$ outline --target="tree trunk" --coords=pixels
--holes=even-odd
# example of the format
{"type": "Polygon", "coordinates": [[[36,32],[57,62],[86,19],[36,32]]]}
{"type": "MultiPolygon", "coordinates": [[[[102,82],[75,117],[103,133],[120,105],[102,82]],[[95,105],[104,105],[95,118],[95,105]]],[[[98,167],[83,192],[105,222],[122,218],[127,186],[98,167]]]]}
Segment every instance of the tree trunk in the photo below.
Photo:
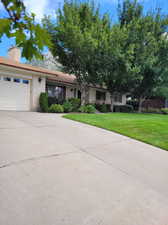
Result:
{"type": "Polygon", "coordinates": [[[89,87],[86,85],[81,85],[81,89],[80,87],[81,93],[81,105],[84,105],[89,103],[89,87]]]}
{"type": "Polygon", "coordinates": [[[111,101],[111,107],[110,105],[111,112],[114,112],[114,97],[111,93],[110,97],[111,101]]]}
{"type": "Polygon", "coordinates": [[[89,104],[89,87],[87,85],[85,88],[85,104],[89,104]]]}
{"type": "Polygon", "coordinates": [[[85,105],[85,99],[86,101],[85,93],[85,89],[83,88],[81,88],[81,104],[82,106],[85,105]]]}
{"type": "Polygon", "coordinates": [[[139,102],[138,113],[142,113],[142,105],[145,99],[145,98],[140,97],[139,100],[139,102]]]}

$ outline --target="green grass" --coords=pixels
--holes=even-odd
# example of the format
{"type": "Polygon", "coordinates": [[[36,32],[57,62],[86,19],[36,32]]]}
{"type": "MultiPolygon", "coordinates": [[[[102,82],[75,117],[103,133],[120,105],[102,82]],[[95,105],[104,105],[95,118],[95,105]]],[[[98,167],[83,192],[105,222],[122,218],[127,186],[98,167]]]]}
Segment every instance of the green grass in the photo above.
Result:
{"type": "Polygon", "coordinates": [[[64,116],[64,118],[66,118],[77,121],[85,123],[92,125],[122,134],[155,146],[159,147],[163,149],[168,150],[168,115],[150,114],[145,114],[123,113],[110,113],[108,114],[69,114],[64,116]]]}

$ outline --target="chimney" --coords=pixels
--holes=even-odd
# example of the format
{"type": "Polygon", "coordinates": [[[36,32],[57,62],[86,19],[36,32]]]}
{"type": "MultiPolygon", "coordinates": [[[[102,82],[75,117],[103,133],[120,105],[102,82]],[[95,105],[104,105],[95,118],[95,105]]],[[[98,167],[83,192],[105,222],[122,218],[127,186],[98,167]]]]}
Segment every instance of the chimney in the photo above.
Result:
{"type": "Polygon", "coordinates": [[[20,62],[21,54],[20,48],[19,48],[15,46],[13,47],[11,47],[8,51],[8,58],[17,62],[20,62]]]}

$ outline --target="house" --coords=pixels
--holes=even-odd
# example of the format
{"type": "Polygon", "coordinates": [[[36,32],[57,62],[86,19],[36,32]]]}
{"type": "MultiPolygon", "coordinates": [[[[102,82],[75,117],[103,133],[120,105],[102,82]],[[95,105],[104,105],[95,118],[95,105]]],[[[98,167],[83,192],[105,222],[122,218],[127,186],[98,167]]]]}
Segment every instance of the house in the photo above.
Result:
{"type": "MultiPolygon", "coordinates": [[[[42,68],[20,63],[20,59],[21,55],[20,49],[16,47],[13,47],[8,50],[8,58],[0,57],[0,110],[5,110],[28,111],[37,111],[39,108],[39,97],[41,92],[47,92],[49,97],[54,97],[58,99],[58,101],[63,101],[72,97],[79,98],[81,97],[81,94],[75,76],[56,71],[49,70],[44,68],[42,68]]],[[[110,104],[110,95],[105,88],[89,86],[89,103],[103,103],[110,104]]],[[[126,95],[116,95],[115,99],[116,103],[114,104],[126,104],[126,95]]]]}
{"type": "Polygon", "coordinates": [[[63,66],[59,63],[57,59],[53,57],[52,53],[49,51],[46,53],[42,54],[43,59],[37,59],[33,57],[33,59],[30,59],[32,60],[26,62],[26,64],[32,64],[30,65],[35,66],[45,68],[51,70],[57,71],[61,71],[63,68],[63,66]]]}

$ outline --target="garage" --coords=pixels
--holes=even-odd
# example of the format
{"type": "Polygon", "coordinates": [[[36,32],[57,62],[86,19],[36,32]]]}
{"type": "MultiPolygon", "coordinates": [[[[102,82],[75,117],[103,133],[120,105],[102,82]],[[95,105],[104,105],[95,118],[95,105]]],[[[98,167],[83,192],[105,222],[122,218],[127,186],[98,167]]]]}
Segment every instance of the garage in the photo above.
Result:
{"type": "Polygon", "coordinates": [[[30,109],[30,83],[31,83],[29,79],[27,79],[19,77],[6,76],[0,75],[0,110],[8,110],[25,111],[29,111],[30,109]]]}
{"type": "Polygon", "coordinates": [[[26,63],[21,63],[21,52],[18,47],[12,46],[8,51],[8,57],[0,57],[0,110],[27,111],[39,111],[40,109],[39,104],[39,100],[40,94],[46,92],[46,80],[49,79],[52,81],[74,84],[75,77],[69,76],[69,75],[54,71],[39,67],[30,65],[26,63]]]}

